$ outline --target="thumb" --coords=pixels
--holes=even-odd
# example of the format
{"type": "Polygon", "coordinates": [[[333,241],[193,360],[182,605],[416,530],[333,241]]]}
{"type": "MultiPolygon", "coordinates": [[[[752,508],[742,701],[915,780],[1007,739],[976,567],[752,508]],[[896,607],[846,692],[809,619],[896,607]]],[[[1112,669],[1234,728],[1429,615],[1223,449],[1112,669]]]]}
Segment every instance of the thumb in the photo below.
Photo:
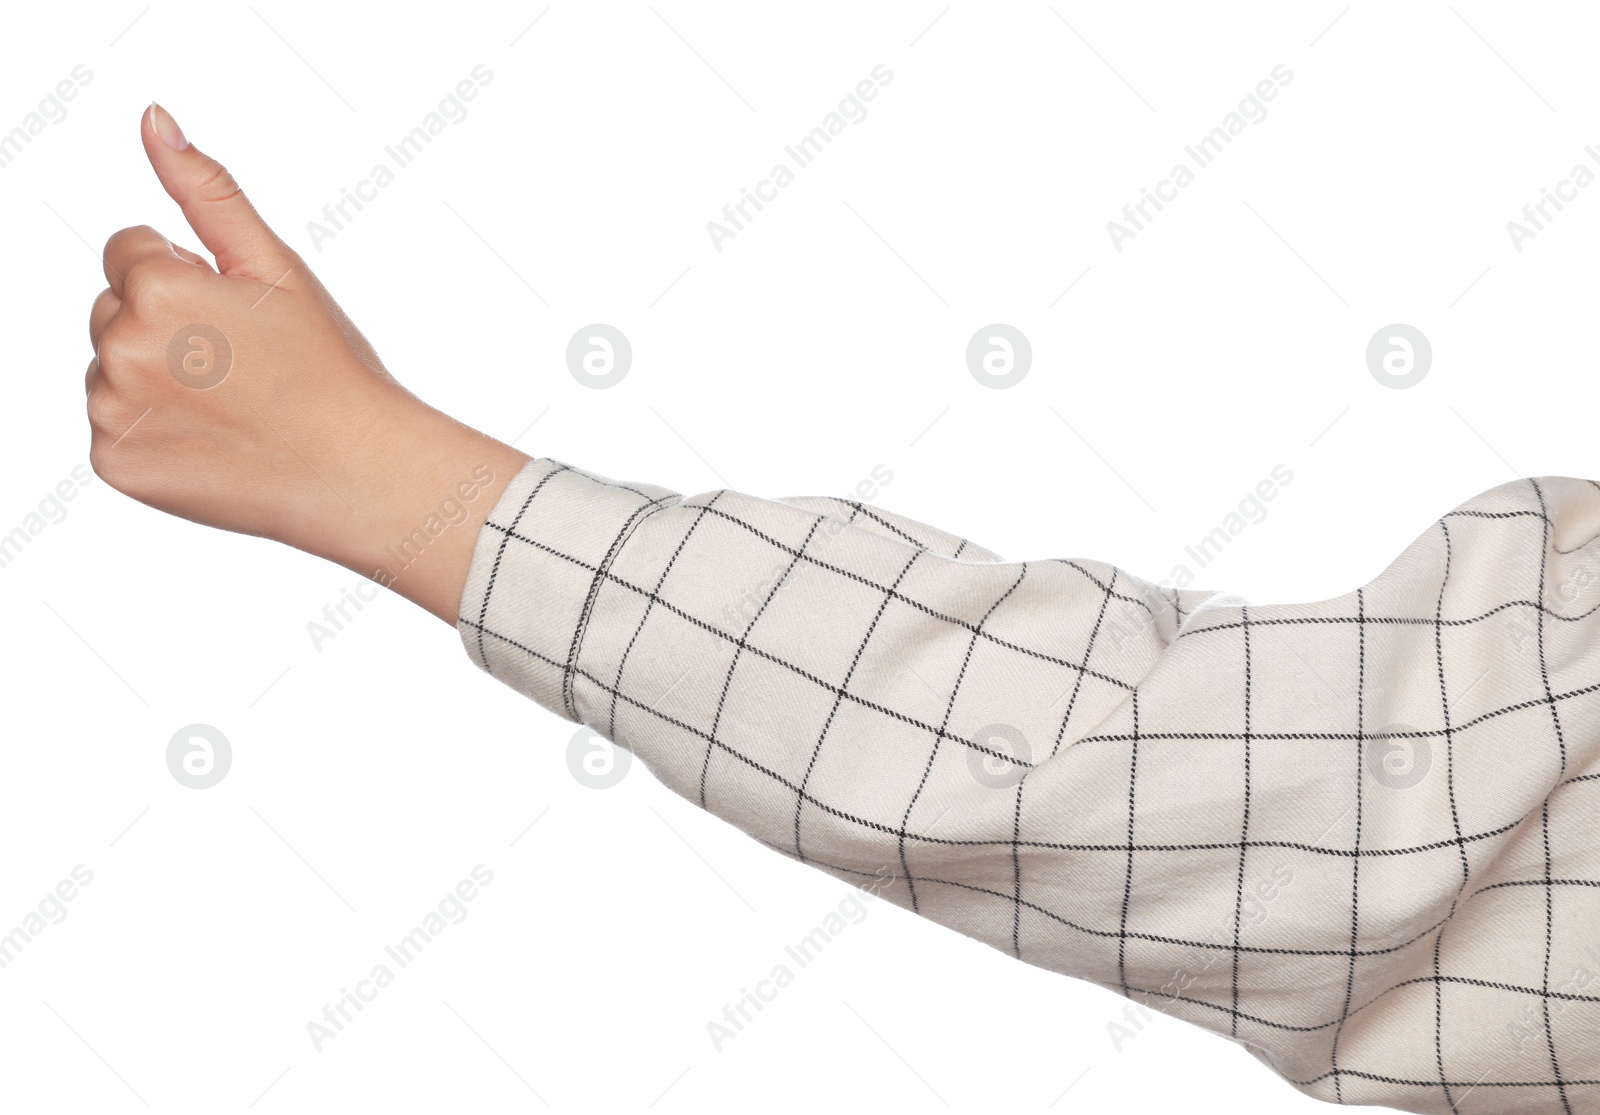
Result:
{"type": "Polygon", "coordinates": [[[174,118],[153,101],[143,118],[142,139],[149,161],[165,190],[181,208],[191,228],[215,258],[220,274],[240,275],[271,283],[282,277],[295,260],[294,252],[267,226],[225,167],[190,144],[174,118]]]}

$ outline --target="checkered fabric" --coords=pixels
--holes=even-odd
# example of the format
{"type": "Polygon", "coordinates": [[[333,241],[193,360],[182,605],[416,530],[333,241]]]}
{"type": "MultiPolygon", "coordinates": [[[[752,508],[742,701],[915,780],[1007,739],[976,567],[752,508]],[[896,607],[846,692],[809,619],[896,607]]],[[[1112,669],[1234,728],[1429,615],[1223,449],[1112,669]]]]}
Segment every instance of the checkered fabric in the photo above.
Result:
{"type": "Polygon", "coordinates": [[[1323,1100],[1427,1112],[1600,1112],[1600,484],[1564,478],[1520,480],[1481,494],[1438,520],[1365,587],[1316,603],[1258,606],[1204,592],[1165,590],[1100,561],[1010,561],[943,531],[859,503],[823,498],[763,499],[724,489],[690,497],[537,459],[516,475],[483,526],[464,593],[458,631],[479,666],[542,705],[627,747],[667,786],[783,853],[854,883],[893,877],[882,896],[1035,965],[1093,982],[1238,1041],[1301,1091],[1323,1100]]]}

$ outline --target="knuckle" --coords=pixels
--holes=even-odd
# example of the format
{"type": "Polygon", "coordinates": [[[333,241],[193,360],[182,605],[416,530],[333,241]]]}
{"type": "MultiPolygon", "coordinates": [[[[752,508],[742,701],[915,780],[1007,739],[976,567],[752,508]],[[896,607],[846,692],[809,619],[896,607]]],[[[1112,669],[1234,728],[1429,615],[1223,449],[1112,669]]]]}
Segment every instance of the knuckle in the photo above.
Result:
{"type": "Polygon", "coordinates": [[[121,301],[108,289],[100,293],[93,301],[88,316],[91,341],[97,341],[99,335],[115,316],[121,301]]]}
{"type": "Polygon", "coordinates": [[[137,315],[165,309],[178,301],[182,294],[185,276],[178,269],[183,261],[154,258],[138,261],[127,270],[123,303],[137,315]]]}
{"type": "Polygon", "coordinates": [[[86,413],[92,429],[98,433],[109,433],[115,430],[125,408],[115,393],[102,384],[88,394],[86,400],[86,413]]]}
{"type": "Polygon", "coordinates": [[[97,352],[101,368],[107,373],[124,372],[137,364],[141,356],[143,346],[126,326],[119,324],[123,319],[119,318],[111,323],[102,334],[97,352]]]}
{"type": "Polygon", "coordinates": [[[205,272],[174,255],[145,257],[127,272],[122,304],[135,318],[162,327],[172,319],[190,317],[198,304],[206,302],[205,272]]]}
{"type": "Polygon", "coordinates": [[[228,201],[243,192],[231,173],[223,164],[211,159],[196,175],[193,188],[200,198],[209,203],[228,201]]]}
{"type": "Polygon", "coordinates": [[[113,233],[107,240],[103,254],[107,256],[132,244],[159,235],[150,225],[138,225],[124,228],[113,233]]]}

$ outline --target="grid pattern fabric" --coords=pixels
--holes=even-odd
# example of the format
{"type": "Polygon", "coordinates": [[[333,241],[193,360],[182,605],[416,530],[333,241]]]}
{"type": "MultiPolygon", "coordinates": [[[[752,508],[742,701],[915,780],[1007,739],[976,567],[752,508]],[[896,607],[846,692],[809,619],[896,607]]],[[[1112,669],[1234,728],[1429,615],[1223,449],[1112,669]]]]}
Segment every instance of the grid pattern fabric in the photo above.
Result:
{"type": "Polygon", "coordinates": [[[1426,1112],[1600,1112],[1600,534],[1600,484],[1565,478],[1523,479],[1482,493],[1433,523],[1377,577],[1349,594],[1311,603],[1259,607],[1209,592],[1160,588],[1102,561],[1010,561],[951,534],[867,505],[826,498],[765,499],[723,489],[689,497],[536,458],[514,478],[481,528],[457,627],[478,666],[547,708],[629,748],[665,785],[777,850],[1035,965],[1101,985],[1234,1040],[1304,1093],[1327,1101],[1426,1112]]]}

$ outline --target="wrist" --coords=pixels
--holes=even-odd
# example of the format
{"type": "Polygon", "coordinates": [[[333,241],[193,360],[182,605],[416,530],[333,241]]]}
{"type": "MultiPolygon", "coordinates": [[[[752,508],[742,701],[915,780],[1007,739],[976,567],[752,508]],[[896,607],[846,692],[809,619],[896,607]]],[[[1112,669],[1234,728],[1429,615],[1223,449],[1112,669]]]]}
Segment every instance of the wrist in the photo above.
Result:
{"type": "Polygon", "coordinates": [[[381,404],[361,410],[373,420],[357,445],[347,446],[340,458],[351,467],[336,480],[330,476],[324,488],[338,488],[318,502],[338,523],[324,527],[308,545],[288,540],[373,580],[454,625],[461,593],[483,522],[505,488],[530,457],[426,405],[395,384],[381,404]]]}

